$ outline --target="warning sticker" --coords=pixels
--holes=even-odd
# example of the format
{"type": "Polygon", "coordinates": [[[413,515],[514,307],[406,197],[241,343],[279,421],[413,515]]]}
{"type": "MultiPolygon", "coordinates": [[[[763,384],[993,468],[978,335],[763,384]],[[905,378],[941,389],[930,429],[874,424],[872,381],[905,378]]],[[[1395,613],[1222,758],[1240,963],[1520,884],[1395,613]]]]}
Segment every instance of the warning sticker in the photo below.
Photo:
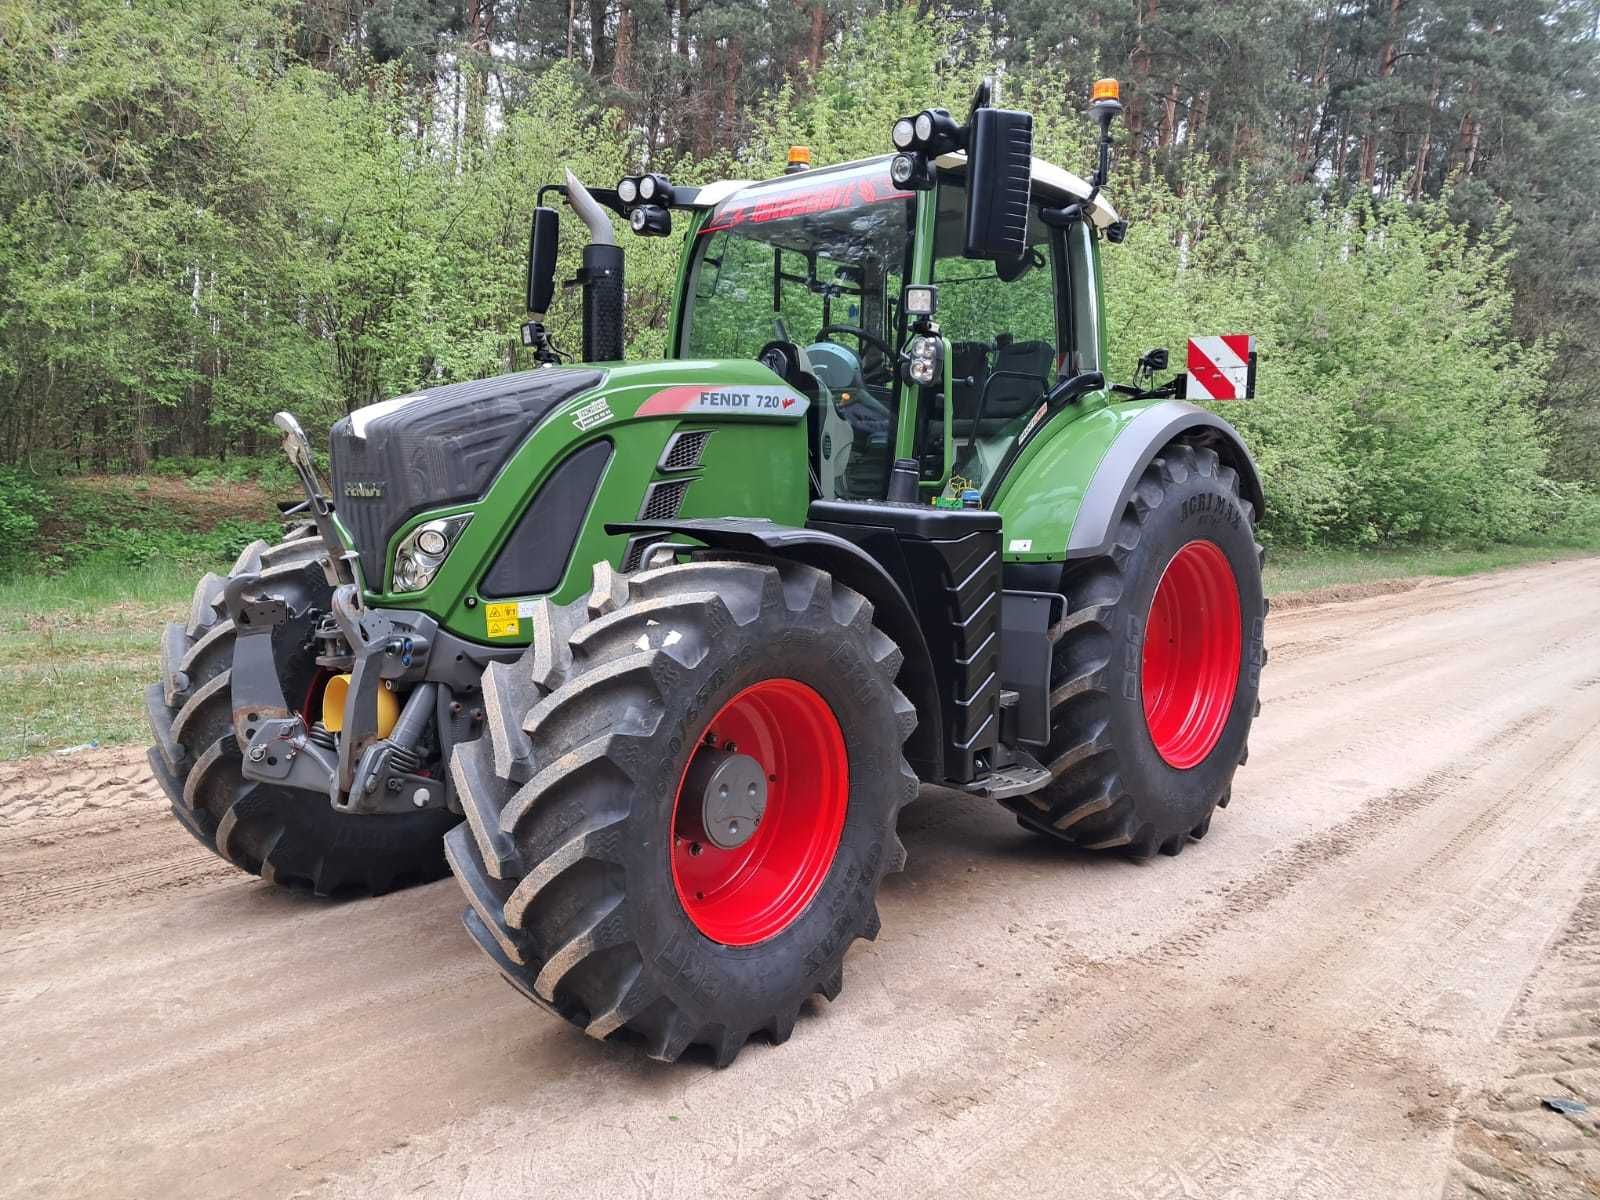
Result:
{"type": "Polygon", "coordinates": [[[612,419],[613,414],[605,397],[601,397],[582,406],[573,415],[573,423],[578,430],[584,432],[612,419]]]}
{"type": "Polygon", "coordinates": [[[492,603],[485,606],[486,631],[489,638],[503,638],[516,637],[519,632],[518,603],[492,603]]]}

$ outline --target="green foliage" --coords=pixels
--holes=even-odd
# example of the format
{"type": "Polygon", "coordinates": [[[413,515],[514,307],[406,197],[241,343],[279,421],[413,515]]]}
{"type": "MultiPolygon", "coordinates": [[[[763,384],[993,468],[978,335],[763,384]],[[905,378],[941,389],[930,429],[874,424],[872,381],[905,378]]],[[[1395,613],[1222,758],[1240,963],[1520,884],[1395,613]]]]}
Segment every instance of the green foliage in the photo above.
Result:
{"type": "MultiPolygon", "coordinates": [[[[1163,5],[1159,30],[1107,0],[1072,9],[1035,0],[885,6],[850,0],[767,6],[716,0],[692,7],[523,0],[461,8],[434,0],[330,8],[255,0],[0,0],[0,461],[28,467],[0,474],[0,570],[23,555],[59,566],[87,555],[124,563],[209,555],[247,530],[59,499],[56,473],[149,468],[206,482],[290,486],[267,423],[275,409],[293,408],[314,436],[349,409],[424,386],[516,369],[527,217],[537,186],[569,169],[598,186],[646,163],[684,183],[775,175],[791,142],[810,145],[819,164],[882,153],[894,118],[934,103],[962,113],[980,76],[999,67],[1004,101],[1036,113],[1039,156],[1084,171],[1093,156],[1080,85],[1099,70],[1122,75],[1130,108],[1111,196],[1133,224],[1125,245],[1105,247],[1110,375],[1126,379],[1140,351],[1213,331],[1254,331],[1261,352],[1260,398],[1225,411],[1247,435],[1267,477],[1269,537],[1284,545],[1582,535],[1600,522],[1584,479],[1594,479],[1593,265],[1596,108],[1582,92],[1592,74],[1594,0],[1522,10],[1484,24],[1453,0],[1404,6],[1278,2],[1256,12],[1163,5]],[[1511,95],[1507,128],[1466,153],[1478,94],[1506,98],[1512,58],[1563,72],[1564,104],[1547,113],[1511,95]],[[1329,49],[1350,57],[1344,91],[1305,73],[1329,49]],[[1519,189],[1508,145],[1523,145],[1540,187],[1519,189]],[[1373,74],[1387,38],[1405,46],[1391,75],[1373,74]]],[[[676,275],[678,239],[628,239],[628,354],[661,355],[676,275]]],[[[549,320],[560,346],[578,349],[577,289],[563,289],[549,320]]],[[[562,275],[569,274],[585,234],[564,218],[562,275]]],[[[949,321],[984,292],[949,288],[949,321]]]]}
{"type": "Polygon", "coordinates": [[[279,486],[264,488],[252,471],[264,465],[240,460],[231,465],[161,461],[150,475],[40,481],[13,470],[0,467],[0,534],[6,534],[0,561],[0,581],[83,571],[108,578],[166,564],[190,569],[233,560],[244,546],[256,538],[275,540],[282,534],[271,496],[289,494],[279,486]],[[174,469],[193,465],[205,468],[177,479],[174,469]]]}
{"type": "Polygon", "coordinates": [[[10,468],[0,467],[0,576],[23,561],[39,528],[43,514],[50,508],[50,497],[47,491],[21,472],[10,468]]]}

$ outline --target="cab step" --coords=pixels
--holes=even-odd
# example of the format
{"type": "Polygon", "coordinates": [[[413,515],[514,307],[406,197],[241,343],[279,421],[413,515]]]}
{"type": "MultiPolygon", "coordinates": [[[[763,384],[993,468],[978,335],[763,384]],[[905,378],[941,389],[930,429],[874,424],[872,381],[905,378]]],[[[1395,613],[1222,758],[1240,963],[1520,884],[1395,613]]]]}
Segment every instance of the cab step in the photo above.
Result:
{"type": "Polygon", "coordinates": [[[987,799],[1001,800],[1034,792],[1048,784],[1053,777],[1048,769],[1023,751],[1017,750],[1016,761],[1004,767],[995,769],[986,775],[965,785],[964,790],[972,795],[987,799]]]}

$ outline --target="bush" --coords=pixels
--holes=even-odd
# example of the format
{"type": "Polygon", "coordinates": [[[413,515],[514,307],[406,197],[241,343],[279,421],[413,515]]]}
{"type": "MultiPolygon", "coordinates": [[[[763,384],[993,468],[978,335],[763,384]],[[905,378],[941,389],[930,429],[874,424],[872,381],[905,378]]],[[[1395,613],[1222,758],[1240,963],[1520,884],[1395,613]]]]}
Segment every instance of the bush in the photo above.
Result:
{"type": "Polygon", "coordinates": [[[51,508],[51,497],[49,492],[21,471],[0,466],[0,576],[7,575],[26,558],[31,550],[43,515],[51,508]]]}

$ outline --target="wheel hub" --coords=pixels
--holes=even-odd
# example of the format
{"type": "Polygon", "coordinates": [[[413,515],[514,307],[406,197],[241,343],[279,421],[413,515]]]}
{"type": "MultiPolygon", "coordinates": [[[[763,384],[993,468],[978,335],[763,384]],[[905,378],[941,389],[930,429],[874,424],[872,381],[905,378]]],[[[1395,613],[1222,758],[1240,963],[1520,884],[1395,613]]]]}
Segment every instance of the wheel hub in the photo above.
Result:
{"type": "Polygon", "coordinates": [[[767,773],[759,761],[749,755],[704,745],[693,757],[685,782],[683,799],[693,803],[697,796],[703,839],[722,849],[731,850],[743,845],[753,836],[765,812],[767,804],[767,773]]]}
{"type": "Polygon", "coordinates": [[[673,809],[669,855],[673,882],[684,912],[703,935],[724,945],[751,946],[783,931],[804,913],[827,877],[840,842],[848,806],[849,766],[842,727],[821,695],[799,680],[774,676],[744,688],[718,710],[698,735],[698,744],[681,777],[673,809]]]}

